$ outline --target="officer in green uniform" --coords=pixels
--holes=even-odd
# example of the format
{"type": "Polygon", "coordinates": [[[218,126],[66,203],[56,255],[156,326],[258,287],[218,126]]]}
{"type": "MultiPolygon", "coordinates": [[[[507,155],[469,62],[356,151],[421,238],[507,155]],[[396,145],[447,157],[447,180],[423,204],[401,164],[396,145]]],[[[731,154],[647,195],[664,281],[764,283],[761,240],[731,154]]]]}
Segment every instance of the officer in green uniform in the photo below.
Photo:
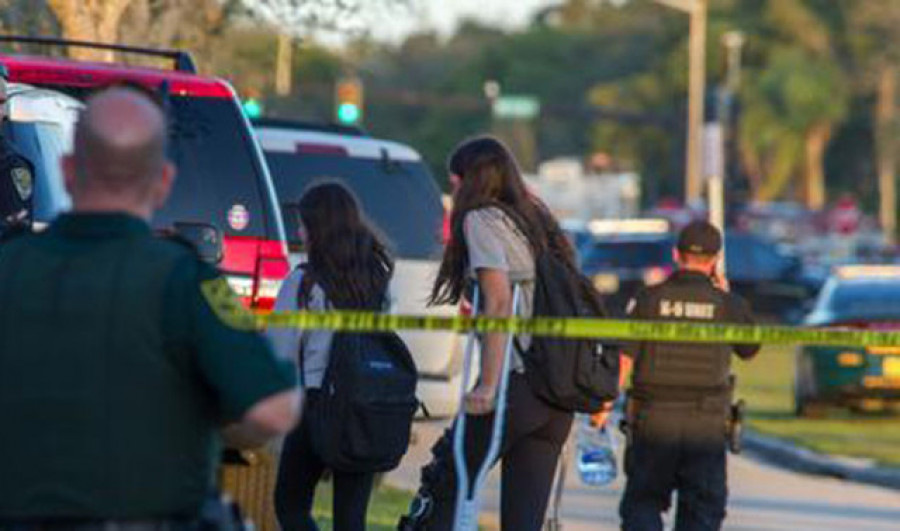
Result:
{"type": "MultiPolygon", "coordinates": [[[[633,360],[634,374],[627,405],[628,441],[625,458],[627,482],[620,508],[623,529],[627,531],[662,531],[661,513],[668,509],[673,491],[678,491],[678,506],[675,529],[687,531],[719,529],[725,516],[727,497],[726,474],[726,446],[731,400],[730,366],[732,354],[748,360],[757,354],[760,345],[701,344],[662,342],[642,342],[625,346],[624,353],[633,360]]],[[[746,301],[730,292],[728,282],[717,267],[722,247],[722,234],[708,222],[696,221],[683,228],[674,251],[678,269],[662,284],[645,288],[629,303],[628,314],[635,319],[686,322],[752,324],[754,320],[746,301]]]]}
{"type": "Polygon", "coordinates": [[[90,97],[76,127],[74,154],[62,160],[66,184],[73,201],[73,213],[60,216],[44,233],[19,235],[0,246],[0,451],[3,458],[0,486],[0,529],[144,530],[193,529],[214,484],[223,426],[238,444],[259,444],[290,429],[296,421],[299,402],[292,369],[275,358],[263,337],[241,325],[249,321],[224,280],[186,245],[153,236],[147,220],[166,199],[175,171],[165,159],[166,120],[157,105],[136,90],[115,87],[90,97]]]}
{"type": "MultiPolygon", "coordinates": [[[[0,236],[16,229],[25,228],[29,225],[32,211],[33,179],[34,171],[32,163],[20,154],[0,130],[0,236]]],[[[0,63],[0,127],[5,126],[8,91],[7,83],[8,79],[8,69],[0,63]]]]}

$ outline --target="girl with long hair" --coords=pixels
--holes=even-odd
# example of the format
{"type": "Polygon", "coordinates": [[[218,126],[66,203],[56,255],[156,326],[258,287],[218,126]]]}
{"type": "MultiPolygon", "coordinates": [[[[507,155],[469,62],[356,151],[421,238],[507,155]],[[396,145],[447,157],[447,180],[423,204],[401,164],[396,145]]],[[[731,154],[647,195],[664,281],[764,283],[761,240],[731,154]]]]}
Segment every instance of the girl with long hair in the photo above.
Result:
{"type": "MultiPolygon", "coordinates": [[[[573,250],[549,211],[539,200],[528,192],[513,156],[501,142],[491,137],[478,137],[463,142],[449,158],[448,169],[455,188],[450,237],[431,296],[432,304],[455,304],[465,297],[469,285],[477,281],[483,302],[481,314],[494,317],[507,317],[512,314],[513,286],[519,284],[521,291],[518,314],[525,317],[532,315],[536,256],[544,252],[554,252],[569,267],[576,268],[573,250]]],[[[525,367],[518,352],[514,351],[511,361],[507,408],[502,445],[501,523],[504,530],[539,531],[542,527],[558,458],[570,430],[573,415],[547,405],[533,393],[524,376],[525,367]]],[[[465,397],[467,420],[465,447],[470,478],[488,450],[506,340],[506,334],[488,333],[482,339],[480,375],[475,386],[465,397]]],[[[449,452],[451,437],[449,433],[434,448],[435,460],[423,470],[423,487],[420,493],[432,501],[431,516],[424,528],[430,530],[451,529],[456,491],[452,457],[449,452]]],[[[531,338],[519,335],[516,347],[527,349],[531,338]]]]}
{"type": "MultiPolygon", "coordinates": [[[[313,184],[301,198],[298,205],[307,259],[306,264],[296,269],[285,281],[276,300],[275,310],[290,310],[301,308],[317,311],[329,309],[378,311],[386,307],[388,286],[394,267],[392,258],[375,232],[366,222],[353,195],[342,185],[335,182],[313,184]]],[[[311,446],[310,427],[304,417],[300,424],[284,441],[275,491],[275,509],[281,528],[287,531],[305,531],[318,529],[311,515],[316,487],[327,467],[311,446]]],[[[333,335],[330,331],[273,329],[268,332],[276,351],[283,357],[297,359],[298,353],[303,359],[300,381],[306,392],[305,408],[314,407],[329,360],[329,351],[333,335]]],[[[370,473],[352,473],[334,470],[333,474],[334,490],[334,530],[339,531],[363,531],[374,475],[370,473]]]]}

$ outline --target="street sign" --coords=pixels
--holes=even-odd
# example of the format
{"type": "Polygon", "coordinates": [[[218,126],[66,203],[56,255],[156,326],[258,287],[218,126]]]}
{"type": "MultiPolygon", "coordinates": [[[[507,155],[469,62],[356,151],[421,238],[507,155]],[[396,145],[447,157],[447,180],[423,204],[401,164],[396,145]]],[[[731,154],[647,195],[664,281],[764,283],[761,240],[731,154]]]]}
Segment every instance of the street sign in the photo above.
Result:
{"type": "Polygon", "coordinates": [[[724,138],[723,129],[720,123],[716,122],[708,122],[704,125],[703,134],[703,157],[702,162],[703,174],[706,179],[715,177],[724,178],[725,165],[724,156],[724,138]]]}
{"type": "Polygon", "coordinates": [[[530,119],[536,117],[540,111],[540,102],[536,97],[523,95],[511,95],[509,96],[500,96],[494,100],[492,109],[494,116],[498,118],[517,119],[530,119]]]}

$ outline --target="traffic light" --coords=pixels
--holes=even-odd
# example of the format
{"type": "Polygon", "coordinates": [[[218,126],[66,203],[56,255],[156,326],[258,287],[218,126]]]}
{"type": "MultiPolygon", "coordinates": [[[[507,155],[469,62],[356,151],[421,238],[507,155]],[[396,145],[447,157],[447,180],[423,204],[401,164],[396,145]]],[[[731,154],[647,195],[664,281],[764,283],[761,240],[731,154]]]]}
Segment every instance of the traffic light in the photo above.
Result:
{"type": "Polygon", "coordinates": [[[252,119],[259,118],[262,114],[263,109],[259,101],[255,98],[251,97],[243,102],[242,106],[245,114],[248,118],[252,119]]]}
{"type": "Polygon", "coordinates": [[[347,125],[357,125],[362,122],[363,114],[363,86],[361,81],[357,78],[341,78],[336,85],[335,95],[336,103],[335,112],[337,121],[342,124],[347,125]]]}

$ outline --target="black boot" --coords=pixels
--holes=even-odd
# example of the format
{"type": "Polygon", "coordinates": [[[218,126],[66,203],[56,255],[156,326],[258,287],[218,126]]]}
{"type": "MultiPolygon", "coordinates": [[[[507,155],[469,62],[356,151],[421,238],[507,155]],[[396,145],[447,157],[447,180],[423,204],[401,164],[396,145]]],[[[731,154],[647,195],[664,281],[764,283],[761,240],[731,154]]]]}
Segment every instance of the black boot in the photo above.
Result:
{"type": "Polygon", "coordinates": [[[430,494],[421,490],[416,495],[411,502],[408,514],[401,517],[397,529],[399,531],[427,531],[427,520],[429,519],[433,505],[433,501],[430,494]]]}

